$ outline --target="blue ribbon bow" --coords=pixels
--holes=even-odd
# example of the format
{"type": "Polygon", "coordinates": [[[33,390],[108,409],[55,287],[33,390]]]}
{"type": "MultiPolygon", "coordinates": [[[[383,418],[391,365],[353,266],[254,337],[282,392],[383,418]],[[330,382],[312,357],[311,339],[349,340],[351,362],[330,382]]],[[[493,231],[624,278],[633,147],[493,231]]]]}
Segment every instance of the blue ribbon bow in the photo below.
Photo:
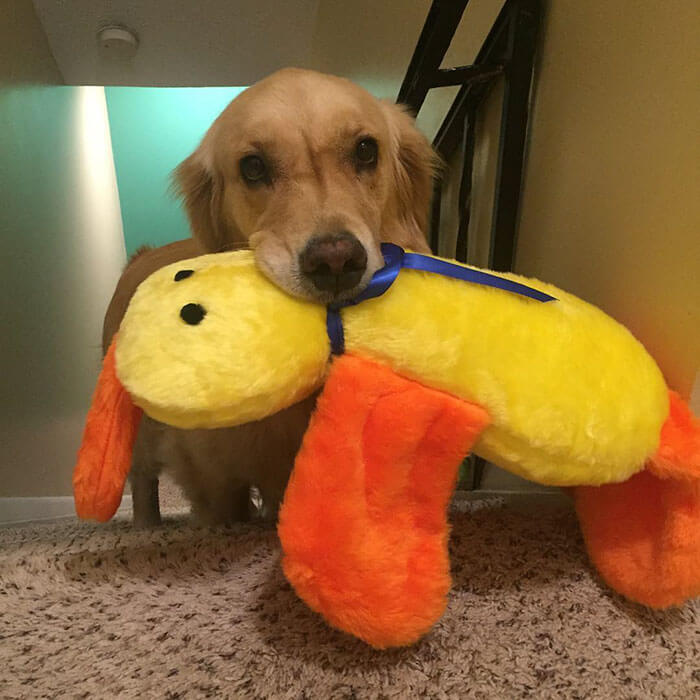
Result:
{"type": "Polygon", "coordinates": [[[400,246],[389,243],[381,243],[381,251],[386,265],[376,272],[365,289],[355,297],[346,301],[330,303],[327,307],[327,330],[331,345],[331,353],[337,355],[344,354],[345,340],[340,310],[348,306],[356,305],[365,300],[378,297],[388,290],[403,268],[429,272],[452,278],[496,288],[544,302],[557,300],[552,296],[523,284],[482,271],[465,267],[418,253],[406,253],[400,246]]]}

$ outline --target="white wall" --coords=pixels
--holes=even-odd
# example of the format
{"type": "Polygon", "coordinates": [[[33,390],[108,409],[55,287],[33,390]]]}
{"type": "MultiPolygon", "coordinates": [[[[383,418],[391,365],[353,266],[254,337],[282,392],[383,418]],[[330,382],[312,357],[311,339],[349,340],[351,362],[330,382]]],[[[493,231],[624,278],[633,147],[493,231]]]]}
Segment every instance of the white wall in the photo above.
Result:
{"type": "Polygon", "coordinates": [[[0,88],[0,234],[3,250],[0,321],[3,331],[0,352],[0,497],[54,496],[71,494],[70,477],[100,362],[100,339],[103,314],[125,259],[121,219],[103,88],[15,86],[0,88]]]}
{"type": "Polygon", "coordinates": [[[550,1],[545,22],[525,182],[516,266],[519,272],[548,279],[597,304],[630,328],[658,361],[669,385],[688,397],[700,367],[700,1],[678,0],[670,4],[629,0],[582,2],[574,0],[550,1]]]}

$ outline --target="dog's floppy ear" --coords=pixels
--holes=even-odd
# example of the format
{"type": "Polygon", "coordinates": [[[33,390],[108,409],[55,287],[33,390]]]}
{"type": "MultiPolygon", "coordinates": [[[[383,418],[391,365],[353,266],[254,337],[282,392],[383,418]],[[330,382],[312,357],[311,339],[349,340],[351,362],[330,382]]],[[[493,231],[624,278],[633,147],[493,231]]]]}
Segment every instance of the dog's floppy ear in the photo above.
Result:
{"type": "Polygon", "coordinates": [[[426,138],[416,127],[414,118],[410,114],[407,108],[384,100],[382,104],[387,119],[391,136],[391,146],[394,163],[398,213],[402,225],[408,238],[406,244],[419,250],[426,250],[426,241],[429,210],[433,189],[433,179],[441,164],[440,159],[426,138]]]}
{"type": "Polygon", "coordinates": [[[189,220],[193,235],[208,252],[217,252],[225,249],[232,241],[234,237],[230,233],[221,213],[221,202],[223,191],[223,183],[221,178],[206,161],[202,150],[205,145],[201,145],[176,168],[172,175],[173,188],[176,194],[181,197],[189,220]]]}

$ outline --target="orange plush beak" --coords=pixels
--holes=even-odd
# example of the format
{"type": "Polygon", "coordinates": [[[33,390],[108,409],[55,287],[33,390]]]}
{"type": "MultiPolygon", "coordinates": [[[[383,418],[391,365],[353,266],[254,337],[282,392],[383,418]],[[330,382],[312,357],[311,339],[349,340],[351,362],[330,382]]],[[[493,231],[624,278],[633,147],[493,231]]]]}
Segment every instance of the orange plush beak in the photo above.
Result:
{"type": "Polygon", "coordinates": [[[116,375],[115,362],[116,337],[112,342],[105,357],[91,406],[88,413],[83,438],[73,476],[73,488],[77,515],[84,519],[93,519],[103,522],[109,520],[119,507],[124,487],[130,469],[133,447],[142,411],[135,406],[116,375]]]}

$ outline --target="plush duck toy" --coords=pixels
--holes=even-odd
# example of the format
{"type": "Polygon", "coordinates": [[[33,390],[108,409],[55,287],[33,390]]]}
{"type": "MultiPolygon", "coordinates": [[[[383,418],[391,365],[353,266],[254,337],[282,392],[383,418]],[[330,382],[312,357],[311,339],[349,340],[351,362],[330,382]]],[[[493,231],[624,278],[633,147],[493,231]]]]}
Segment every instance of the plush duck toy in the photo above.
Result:
{"type": "Polygon", "coordinates": [[[592,305],[550,285],[511,274],[492,273],[384,244],[385,265],[358,299],[328,309],[287,295],[260,274],[249,251],[204,256],[162,268],[139,286],[104,362],[74,476],[76,507],[80,517],[108,520],[121,499],[141,410],[159,421],[184,429],[231,426],[264,418],[323,388],[288,486],[278,523],[284,572],[301,598],[333,625],[379,648],[410,644],[425,634],[442,614],[450,584],[446,513],[461,460],[471,451],[512,472],[541,484],[571,487],[590,558],[612,589],[651,607],[668,607],[700,594],[700,426],[684,403],[668,390],[656,363],[626,329],[592,305]]]}

